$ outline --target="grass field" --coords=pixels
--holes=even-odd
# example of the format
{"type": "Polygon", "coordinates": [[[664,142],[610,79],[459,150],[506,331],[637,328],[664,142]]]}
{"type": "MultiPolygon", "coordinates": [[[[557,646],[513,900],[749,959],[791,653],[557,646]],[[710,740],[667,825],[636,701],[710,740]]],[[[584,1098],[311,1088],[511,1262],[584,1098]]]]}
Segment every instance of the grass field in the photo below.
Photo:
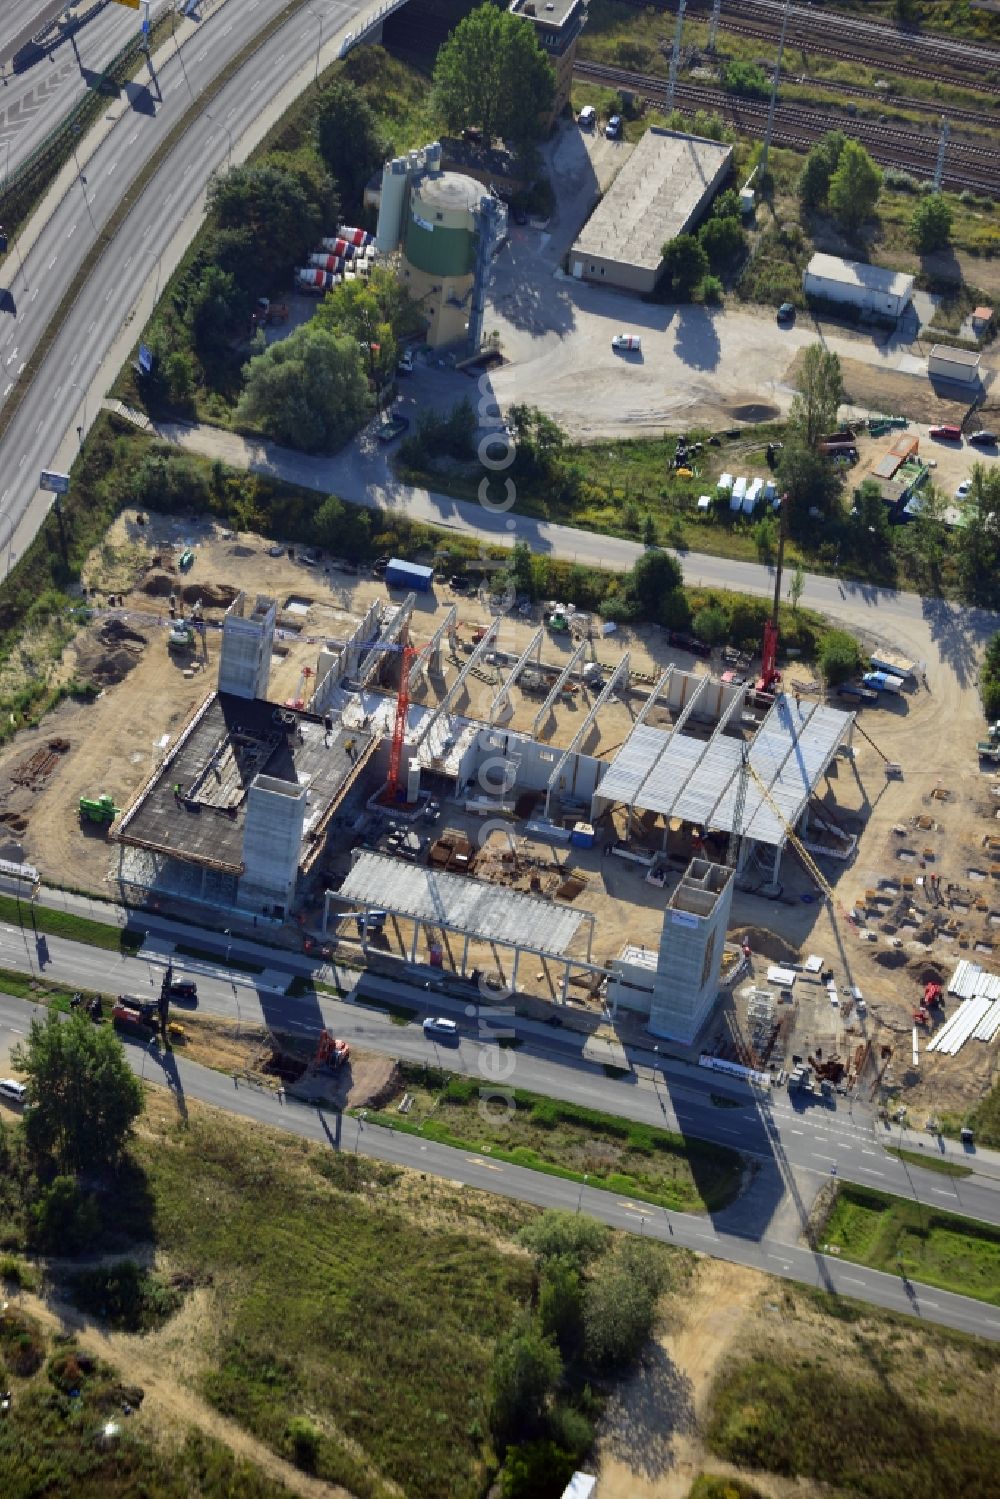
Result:
{"type": "Polygon", "coordinates": [[[123,1387],[113,1367],[77,1356],[73,1342],[49,1340],[34,1319],[12,1310],[0,1316],[0,1387],[12,1389],[12,1409],[0,1420],[0,1491],[6,1499],[34,1499],[42,1494],[80,1499],[135,1499],[142,1494],[161,1499],[282,1499],[290,1491],[200,1432],[177,1433],[177,1445],[170,1451],[161,1450],[120,1419],[123,1387]],[[118,1418],[119,1435],[103,1444],[96,1435],[108,1418],[118,1418]],[[71,1386],[80,1394],[70,1397],[71,1386]]]}
{"type": "Polygon", "coordinates": [[[134,956],[139,951],[145,938],[145,932],[134,928],[121,928],[114,924],[107,924],[71,913],[53,910],[29,900],[0,895],[0,919],[22,927],[31,938],[34,932],[65,938],[105,950],[134,956]]]}
{"type": "Polygon", "coordinates": [[[516,1107],[482,1105],[483,1086],[478,1080],[455,1077],[434,1069],[404,1063],[400,1070],[400,1087],[414,1099],[410,1111],[403,1117],[391,1107],[379,1113],[368,1111],[368,1120],[460,1148],[475,1150],[520,1165],[582,1182],[585,1174],[591,1186],[626,1194],[666,1208],[687,1211],[717,1211],[732,1201],[739,1190],[744,1164],[739,1152],[593,1110],[519,1091],[509,1093],[516,1107]]]}
{"type": "Polygon", "coordinates": [[[895,1157],[904,1163],[956,1178],[966,1177],[973,1174],[972,1168],[931,1153],[924,1154],[891,1146],[886,1148],[887,1153],[895,1157]]]}
{"type": "Polygon", "coordinates": [[[1000,1084],[996,1084],[971,1110],[961,1114],[946,1114],[942,1116],[941,1123],[943,1132],[957,1138],[961,1127],[967,1125],[973,1129],[976,1141],[983,1146],[1000,1147],[1000,1084]]]}
{"type": "MultiPolygon", "coordinates": [[[[325,1152],[286,1136],[191,1108],[186,1125],[161,1124],[137,1149],[147,1174],[155,1241],[172,1265],[213,1283],[218,1343],[200,1376],[202,1391],[219,1410],[239,1421],[284,1456],[291,1456],[289,1421],[306,1416],[319,1431],[317,1476],[346,1485],[358,1499],[389,1499],[397,1483],[414,1499],[469,1499],[482,1493],[488,1457],[484,1416],[486,1379],[494,1343],[532,1293],[532,1267],[527,1257],[495,1248],[489,1198],[460,1198],[447,1184],[398,1182],[399,1172],[325,1152]]],[[[504,1204],[505,1234],[520,1221],[519,1210],[504,1204]]]]}
{"type": "Polygon", "coordinates": [[[1000,1228],[855,1185],[841,1185],[823,1231],[824,1242],[839,1247],[840,1257],[890,1273],[903,1273],[911,1279],[1000,1306],[1000,1228]]]}

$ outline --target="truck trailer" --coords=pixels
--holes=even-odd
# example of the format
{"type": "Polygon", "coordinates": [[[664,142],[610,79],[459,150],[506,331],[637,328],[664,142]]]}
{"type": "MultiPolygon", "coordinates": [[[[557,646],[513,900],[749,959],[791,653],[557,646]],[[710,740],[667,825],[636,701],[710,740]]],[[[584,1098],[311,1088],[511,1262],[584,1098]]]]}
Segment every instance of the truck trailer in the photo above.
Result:
{"type": "Polygon", "coordinates": [[[904,682],[902,677],[880,670],[876,670],[865,673],[862,679],[864,686],[872,689],[878,693],[886,692],[894,694],[902,694],[904,687],[904,682]]]}
{"type": "Polygon", "coordinates": [[[887,673],[905,680],[916,680],[917,670],[917,664],[910,659],[890,649],[886,649],[872,654],[870,658],[872,671],[887,673]]]}

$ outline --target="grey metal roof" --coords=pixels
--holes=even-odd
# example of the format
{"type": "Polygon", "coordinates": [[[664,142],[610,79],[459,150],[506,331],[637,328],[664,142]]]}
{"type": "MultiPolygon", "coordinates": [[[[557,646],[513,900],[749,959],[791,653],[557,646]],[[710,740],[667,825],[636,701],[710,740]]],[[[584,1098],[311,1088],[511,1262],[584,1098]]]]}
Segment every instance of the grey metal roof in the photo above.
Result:
{"type": "MultiPolygon", "coordinates": [[[[740,740],[722,735],[707,741],[642,724],[630,735],[597,788],[597,797],[727,832],[733,827],[741,753],[740,740]]],[[[809,701],[799,702],[783,694],[778,696],[750,745],[749,760],[784,818],[784,823],[753,778],[748,779],[741,831],[753,840],[779,847],[786,839],[785,821],[793,827],[849,728],[853,715],[809,701]]]]}
{"type": "Polygon", "coordinates": [[[449,874],[397,860],[387,855],[366,851],[360,854],[337,894],[340,898],[499,942],[557,954],[564,953],[588,913],[500,886],[479,881],[469,876],[449,874]]]}

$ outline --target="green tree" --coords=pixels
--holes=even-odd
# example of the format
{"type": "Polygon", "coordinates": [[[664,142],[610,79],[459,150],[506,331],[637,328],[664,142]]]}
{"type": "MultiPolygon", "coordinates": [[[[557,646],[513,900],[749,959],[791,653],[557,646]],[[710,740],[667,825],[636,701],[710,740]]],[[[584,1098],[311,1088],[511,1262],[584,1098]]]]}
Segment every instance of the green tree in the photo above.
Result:
{"type": "Polygon", "coordinates": [[[542,1334],[554,1340],[564,1358],[571,1359],[580,1346],[583,1329],[583,1289],[579,1273],[570,1260],[559,1256],[546,1262],[541,1279],[538,1303],[538,1316],[542,1334]]]}
{"type": "Polygon", "coordinates": [[[398,352],[397,338],[410,322],[411,306],[410,299],[394,274],[382,267],[376,267],[367,281],[345,282],[331,290],[323,300],[313,320],[314,326],[353,338],[361,349],[371,379],[383,385],[395,372],[398,352]]]}
{"type": "Polygon", "coordinates": [[[741,221],[737,216],[723,217],[712,216],[703,224],[698,232],[698,238],[707,255],[711,269],[716,272],[732,265],[742,253],[746,243],[746,237],[741,221]]]}
{"type": "Polygon", "coordinates": [[[236,275],[209,264],[193,284],[188,296],[186,316],[196,351],[203,360],[212,360],[234,339],[243,335],[251,304],[249,295],[238,283],[236,275]]]}
{"type": "Polygon", "coordinates": [[[716,306],[721,305],[724,295],[724,287],[720,278],[714,275],[707,275],[702,280],[698,289],[698,293],[706,306],[716,306]]]}
{"type": "Polygon", "coordinates": [[[950,240],[953,218],[952,210],[946,198],[941,193],[932,193],[919,199],[912,213],[909,227],[912,240],[918,251],[924,254],[945,248],[950,240]]]}
{"type": "Polygon", "coordinates": [[[484,4],[462,19],[438,51],[433,77],[435,105],[451,131],[477,126],[489,141],[498,136],[518,142],[527,142],[540,136],[544,116],[552,104],[555,82],[553,69],[537,39],[534,28],[515,15],[492,4],[484,4]]]}
{"type": "Polygon", "coordinates": [[[510,1441],[531,1436],[540,1430],[548,1400],[562,1377],[562,1361],[554,1342],[545,1336],[532,1321],[526,1320],[511,1330],[496,1347],[490,1379],[490,1427],[499,1450],[504,1450],[510,1441]]]}
{"type": "Polygon", "coordinates": [[[14,1049],[11,1061],[26,1076],[29,1106],[25,1114],[23,1128],[27,1146],[35,1160],[51,1160],[64,1172],[94,1171],[118,1162],[143,1106],[143,1089],[129,1068],[121,1042],[109,1026],[95,1026],[90,1018],[74,1012],[67,1021],[50,1011],[45,1020],[33,1019],[26,1041],[14,1049]]]}
{"type": "Polygon", "coordinates": [[[165,359],[164,372],[169,397],[172,403],[178,406],[188,406],[193,397],[195,387],[193,362],[191,356],[183,350],[175,350],[165,359]]]}
{"type": "Polygon", "coordinates": [[[681,566],[674,556],[668,552],[651,548],[638,558],[627,579],[626,592],[634,600],[642,618],[665,623],[664,610],[670,597],[681,589],[683,577],[681,566]]]}
{"type": "Polygon", "coordinates": [[[655,547],[657,543],[657,531],[655,521],[651,513],[647,512],[642,523],[642,537],[643,545],[648,548],[655,547]]]}
{"type": "Polygon", "coordinates": [[[727,65],[723,70],[722,79],[724,90],[750,97],[768,98],[771,90],[771,80],[761,67],[756,63],[737,61],[727,65]]]}
{"type": "Polygon", "coordinates": [[[662,246],[663,272],[675,301],[689,301],[695,289],[709,271],[708,255],[697,237],[691,234],[682,234],[669,241],[662,246]]]}
{"type": "Polygon", "coordinates": [[[955,550],[958,575],[963,595],[968,601],[993,608],[1000,602],[1000,469],[976,463],[971,472],[971,490],[963,505],[965,523],[955,531],[955,550]]]}
{"type": "Polygon", "coordinates": [[[825,204],[832,176],[836,170],[847,138],[838,130],[826,134],[809,152],[798,182],[798,193],[803,206],[807,208],[820,208],[825,204]]]}
{"type": "Polygon", "coordinates": [[[511,553],[510,572],[514,585],[518,593],[532,594],[533,590],[532,555],[531,548],[524,540],[515,542],[511,553]]]}
{"type": "Polygon", "coordinates": [[[368,180],[381,165],[387,149],[368,99],[349,79],[341,76],[336,78],[324,88],[319,100],[316,117],[317,140],[322,157],[338,185],[344,206],[352,216],[361,208],[365,186],[368,180]]]}
{"type": "Polygon", "coordinates": [[[81,1253],[93,1247],[100,1230],[100,1217],[93,1194],[84,1194],[73,1176],[55,1176],[32,1208],[31,1240],[34,1247],[49,1254],[71,1255],[81,1253]]]}
{"type": "Polygon", "coordinates": [[[774,556],[778,541],[778,524],[773,514],[766,514],[755,524],[751,533],[758,556],[759,561],[765,564],[769,563],[774,556]]]}
{"type": "Polygon", "coordinates": [[[844,388],[839,357],[816,342],[806,348],[796,382],[797,393],[793,400],[790,416],[791,423],[798,431],[807,447],[815,448],[821,436],[835,429],[840,405],[844,399],[844,388]]]}
{"type": "Polygon", "coordinates": [[[334,552],[342,539],[346,517],[346,507],[336,496],[330,495],[324,500],[315,513],[312,530],[316,545],[334,552]]]}
{"type": "Polygon", "coordinates": [[[817,658],[819,669],[828,686],[836,686],[856,673],[859,668],[861,659],[859,646],[854,637],[842,630],[832,630],[827,634],[822,643],[817,658]]]}
{"type": "Polygon", "coordinates": [[[727,638],[728,630],[728,621],[725,611],[717,605],[709,604],[697,611],[692,619],[692,629],[696,636],[708,645],[717,645],[727,638]]]}
{"type": "Polygon", "coordinates": [[[797,561],[794,565],[788,589],[788,597],[793,613],[797,613],[805,586],[805,573],[801,562],[797,561]]]}
{"type": "Polygon", "coordinates": [[[626,1241],[610,1262],[602,1265],[600,1274],[588,1282],[584,1309],[585,1357],[588,1366],[598,1371],[624,1367],[638,1356],[650,1336],[655,1318],[656,1301],[664,1279],[662,1261],[650,1251],[652,1246],[642,1241],[637,1244],[626,1241]]]}
{"type": "Polygon", "coordinates": [[[882,495],[881,487],[876,479],[869,478],[864,480],[855,493],[852,511],[852,519],[862,547],[867,548],[873,544],[873,536],[876,541],[885,541],[889,530],[887,508],[882,495]]]}
{"type": "Polygon", "coordinates": [[[358,345],[354,340],[306,323],[244,366],[244,390],[237,408],[238,421],[259,428],[280,443],[306,451],[331,450],[345,441],[363,422],[372,404],[358,345]]]}
{"type": "Polygon", "coordinates": [[[235,167],[212,178],[208,189],[208,208],[219,229],[243,231],[250,236],[254,264],[267,280],[286,273],[313,250],[323,231],[324,206],[301,175],[281,165],[270,164],[266,158],[262,162],[235,167]]]}
{"type": "Polygon", "coordinates": [[[609,1242],[609,1231],[604,1225],[592,1219],[563,1210],[550,1209],[521,1228],[517,1239],[543,1263],[555,1257],[578,1268],[583,1267],[604,1252],[609,1242]]]}
{"type": "Polygon", "coordinates": [[[830,210],[837,222],[849,230],[857,229],[873,212],[880,196],[882,184],[882,174],[864,147],[855,141],[847,140],[829,184],[827,199],[830,210]]]}
{"type": "Polygon", "coordinates": [[[980,671],[979,683],[984,714],[987,720],[994,721],[1000,718],[1000,632],[993,635],[986,647],[980,671]]]}
{"type": "Polygon", "coordinates": [[[790,425],[776,471],[779,489],[784,497],[782,508],[788,510],[782,522],[789,534],[801,539],[814,537],[816,522],[811,512],[818,511],[822,517],[830,512],[838,491],[838,478],[828,459],[806,444],[800,432],[790,425]]]}
{"type": "Polygon", "coordinates": [[[561,1493],[572,1477],[576,1462],[571,1454],[563,1450],[550,1440],[541,1440],[512,1446],[508,1451],[500,1476],[500,1499],[550,1499],[561,1493]]]}
{"type": "Polygon", "coordinates": [[[895,548],[901,564],[911,579],[929,589],[937,592],[942,584],[943,567],[953,553],[953,545],[944,521],[945,500],[934,487],[924,487],[920,492],[920,506],[918,512],[896,533],[895,548]]]}

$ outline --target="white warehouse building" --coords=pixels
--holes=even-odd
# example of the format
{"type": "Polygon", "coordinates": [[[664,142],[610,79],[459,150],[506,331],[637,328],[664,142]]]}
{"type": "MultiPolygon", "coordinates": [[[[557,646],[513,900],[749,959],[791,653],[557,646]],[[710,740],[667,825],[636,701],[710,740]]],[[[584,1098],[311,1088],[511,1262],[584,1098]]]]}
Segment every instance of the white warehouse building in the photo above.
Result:
{"type": "Polygon", "coordinates": [[[912,302],[914,283],[912,276],[883,267],[851,261],[829,254],[815,253],[803,273],[803,287],[807,298],[853,306],[866,315],[897,319],[903,315],[912,302]]]}

